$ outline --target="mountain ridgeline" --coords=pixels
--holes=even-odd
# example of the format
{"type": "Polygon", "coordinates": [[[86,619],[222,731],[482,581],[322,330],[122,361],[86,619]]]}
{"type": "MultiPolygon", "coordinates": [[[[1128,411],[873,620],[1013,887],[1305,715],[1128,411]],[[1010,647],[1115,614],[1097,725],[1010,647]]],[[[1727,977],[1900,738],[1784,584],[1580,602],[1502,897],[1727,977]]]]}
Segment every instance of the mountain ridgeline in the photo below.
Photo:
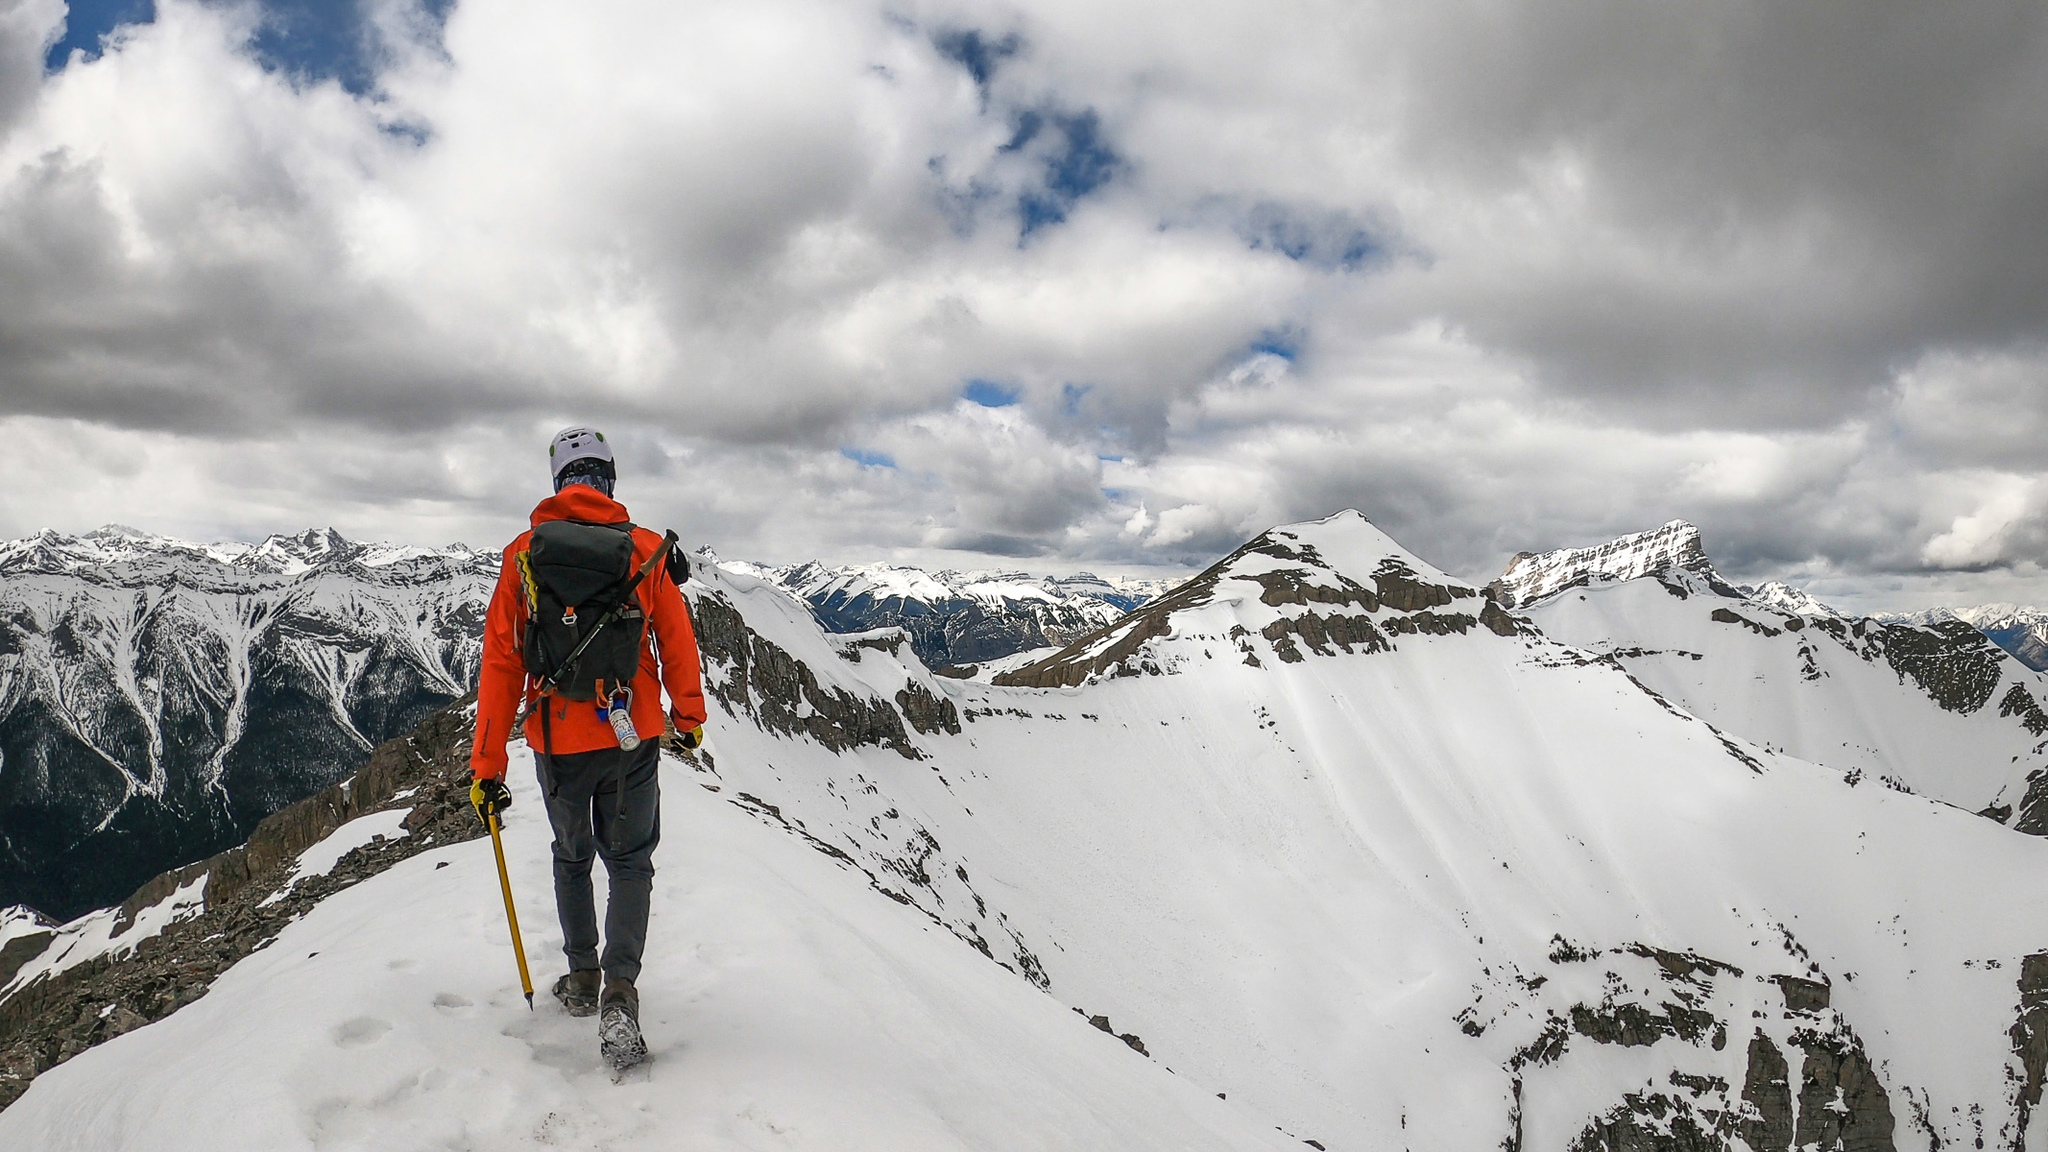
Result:
{"type": "Polygon", "coordinates": [[[326,531],[270,539],[258,545],[200,546],[109,527],[78,538],[49,532],[0,546],[0,905],[23,903],[61,920],[118,901],[158,872],[239,844],[263,817],[354,772],[375,745],[407,731],[471,687],[479,654],[483,604],[497,569],[497,557],[457,547],[437,551],[363,546],[326,531]]]}

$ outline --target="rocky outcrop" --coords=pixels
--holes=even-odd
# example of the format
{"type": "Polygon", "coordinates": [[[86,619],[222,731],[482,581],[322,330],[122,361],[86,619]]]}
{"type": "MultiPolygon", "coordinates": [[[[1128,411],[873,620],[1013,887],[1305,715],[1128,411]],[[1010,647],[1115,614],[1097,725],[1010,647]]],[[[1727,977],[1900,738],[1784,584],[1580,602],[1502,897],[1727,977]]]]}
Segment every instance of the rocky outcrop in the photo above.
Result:
{"type": "MultiPolygon", "coordinates": [[[[748,716],[764,730],[784,735],[805,736],[837,752],[861,746],[886,746],[912,760],[923,756],[909,739],[902,716],[888,701],[855,695],[842,688],[821,686],[815,670],[751,629],[738,609],[717,591],[700,591],[691,595],[691,612],[705,672],[705,688],[729,713],[748,716]]],[[[918,711],[939,729],[959,730],[959,720],[949,701],[933,709],[919,701],[918,711]]]]}
{"type": "MultiPolygon", "coordinates": [[[[1832,987],[1818,970],[1746,977],[1741,970],[1710,958],[1641,944],[1600,952],[1557,940],[1550,954],[1552,972],[1516,981],[1496,1018],[1522,1017],[1536,1032],[1505,1064],[1513,1106],[1506,1146],[1519,1144],[1520,1105],[1538,1070],[1569,1063],[1589,1045],[1638,1051],[1651,1074],[1588,1117],[1569,1147],[1574,1152],[1784,1152],[1813,1147],[1860,1152],[1894,1152],[1895,1119],[1889,1094],[1848,1022],[1832,1006],[1832,987]],[[1741,1076],[1731,1084],[1725,1050],[1747,1031],[1741,1076]],[[1564,988],[1601,989],[1598,998],[1576,998],[1564,988]]],[[[1488,1031],[1476,1010],[1464,1030],[1475,1037],[1488,1031]]],[[[1616,1052],[1597,1062],[1602,1077],[1614,1076],[1616,1052]]],[[[1787,933],[1787,953],[1802,954],[1787,933]]]]}
{"type": "Polygon", "coordinates": [[[2014,1086],[2016,1121],[2007,1143],[2012,1152],[2020,1152],[2025,1147],[2027,1134],[2042,1104],[2044,1081],[2048,1081],[2048,951],[2027,956],[2022,960],[2018,982],[2019,998],[2017,1016],[2009,1034],[2018,1068],[2014,1086]]]}
{"type": "Polygon", "coordinates": [[[246,844],[150,881],[122,906],[121,919],[132,923],[140,914],[203,879],[204,908],[127,949],[102,955],[48,976],[38,977],[0,999],[0,1107],[19,1097],[35,1076],[93,1046],[159,1019],[200,998],[223,971],[270,941],[318,901],[420,852],[484,835],[467,798],[471,713],[465,701],[432,715],[410,735],[382,743],[353,777],[263,819],[246,844]],[[325,876],[299,878],[280,896],[299,854],[351,820],[374,812],[406,808],[405,837],[380,839],[351,851],[325,876]]]}
{"type": "Polygon", "coordinates": [[[1985,706],[2004,677],[2004,653],[1973,627],[1955,619],[1924,626],[1898,625],[1880,626],[1883,658],[1900,675],[1913,681],[1945,710],[1972,714],[1985,706]]]}

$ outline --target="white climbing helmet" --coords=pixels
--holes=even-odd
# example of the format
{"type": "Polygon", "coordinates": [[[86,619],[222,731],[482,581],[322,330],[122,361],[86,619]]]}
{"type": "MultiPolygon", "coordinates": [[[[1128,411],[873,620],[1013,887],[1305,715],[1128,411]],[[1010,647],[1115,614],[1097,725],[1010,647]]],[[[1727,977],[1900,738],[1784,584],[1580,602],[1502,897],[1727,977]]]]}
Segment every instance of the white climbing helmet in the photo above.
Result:
{"type": "Polygon", "coordinates": [[[586,426],[573,426],[558,433],[551,442],[549,450],[551,478],[559,479],[564,469],[573,462],[584,459],[595,459],[610,463],[614,462],[612,452],[602,433],[586,426]]]}

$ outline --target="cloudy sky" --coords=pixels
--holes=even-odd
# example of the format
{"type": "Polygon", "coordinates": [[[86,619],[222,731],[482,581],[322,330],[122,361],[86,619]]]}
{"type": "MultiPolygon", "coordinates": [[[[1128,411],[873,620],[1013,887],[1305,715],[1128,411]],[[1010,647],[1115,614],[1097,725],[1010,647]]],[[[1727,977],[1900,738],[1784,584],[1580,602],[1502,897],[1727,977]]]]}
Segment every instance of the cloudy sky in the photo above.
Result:
{"type": "Polygon", "coordinates": [[[0,0],[0,536],[118,522],[184,536],[244,538],[328,523],[364,539],[497,544],[545,491],[544,442],[564,423],[591,422],[612,436],[635,515],[733,555],[1136,571],[1205,562],[1268,525],[1356,506],[1426,559],[1484,580],[1517,550],[1585,544],[1682,516],[1701,525],[1716,561],[1736,578],[1788,577],[1854,608],[2048,597],[2048,6],[2014,3],[1697,3],[1035,0],[269,0],[0,0]]]}

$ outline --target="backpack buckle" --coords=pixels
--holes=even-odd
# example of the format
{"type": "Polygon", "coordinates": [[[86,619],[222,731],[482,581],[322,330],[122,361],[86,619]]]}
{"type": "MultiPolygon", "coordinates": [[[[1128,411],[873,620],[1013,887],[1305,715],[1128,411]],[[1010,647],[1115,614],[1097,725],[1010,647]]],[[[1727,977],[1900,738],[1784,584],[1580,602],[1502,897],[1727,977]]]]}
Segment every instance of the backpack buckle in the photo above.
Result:
{"type": "Polygon", "coordinates": [[[566,627],[574,628],[577,622],[575,606],[566,606],[562,616],[562,622],[566,627]]]}

